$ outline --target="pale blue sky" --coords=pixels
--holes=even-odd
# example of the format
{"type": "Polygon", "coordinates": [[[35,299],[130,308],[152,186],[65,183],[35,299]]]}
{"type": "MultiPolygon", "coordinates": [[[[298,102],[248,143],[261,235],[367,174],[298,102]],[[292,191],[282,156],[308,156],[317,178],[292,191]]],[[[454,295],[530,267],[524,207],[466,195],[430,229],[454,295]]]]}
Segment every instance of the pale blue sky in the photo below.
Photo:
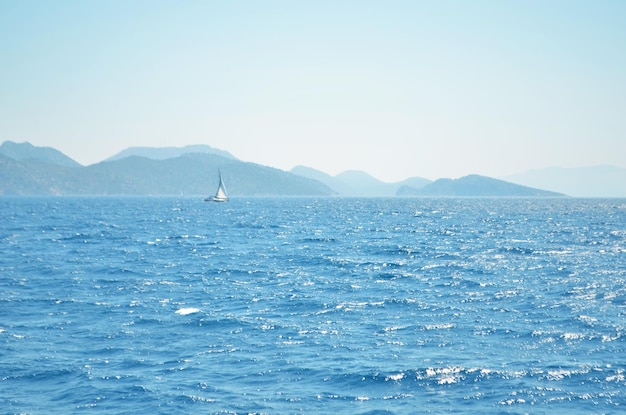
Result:
{"type": "Polygon", "coordinates": [[[100,161],[130,146],[177,146],[201,143],[229,151],[239,158],[287,170],[300,163],[333,174],[349,169],[363,170],[387,182],[417,176],[433,179],[475,173],[496,177],[549,166],[572,167],[605,164],[626,166],[626,1],[415,1],[52,1],[0,0],[0,140],[28,141],[36,145],[55,147],[85,165],[100,161]]]}

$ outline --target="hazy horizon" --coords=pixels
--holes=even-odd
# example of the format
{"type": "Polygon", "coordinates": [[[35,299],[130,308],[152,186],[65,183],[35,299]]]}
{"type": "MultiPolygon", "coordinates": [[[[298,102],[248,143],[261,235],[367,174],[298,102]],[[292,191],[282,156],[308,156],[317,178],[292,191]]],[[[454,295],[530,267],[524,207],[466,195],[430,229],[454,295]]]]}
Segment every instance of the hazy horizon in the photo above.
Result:
{"type": "Polygon", "coordinates": [[[95,164],[129,147],[178,147],[200,143],[230,152],[239,159],[288,170],[300,164],[334,175],[347,170],[362,170],[387,183],[417,176],[431,179],[479,174],[496,178],[546,167],[581,167],[595,165],[626,167],[626,71],[626,30],[621,19],[626,13],[625,1],[582,2],[410,1],[375,2],[371,1],[313,2],[264,1],[216,2],[211,1],[157,2],[4,1],[0,5],[0,143],[6,140],[56,148],[83,165],[95,164]]]}

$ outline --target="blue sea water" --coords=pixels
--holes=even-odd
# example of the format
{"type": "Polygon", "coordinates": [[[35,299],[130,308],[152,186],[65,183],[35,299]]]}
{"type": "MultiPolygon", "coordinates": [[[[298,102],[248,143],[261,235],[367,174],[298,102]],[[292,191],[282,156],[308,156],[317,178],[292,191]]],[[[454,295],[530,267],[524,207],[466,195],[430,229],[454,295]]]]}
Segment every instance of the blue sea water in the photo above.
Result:
{"type": "Polygon", "coordinates": [[[241,198],[222,205],[191,198],[39,197],[2,197],[0,207],[0,412],[10,414],[148,413],[155,414],[297,414],[324,413],[375,414],[438,413],[570,414],[617,413],[626,410],[626,199],[459,199],[241,198]]]}

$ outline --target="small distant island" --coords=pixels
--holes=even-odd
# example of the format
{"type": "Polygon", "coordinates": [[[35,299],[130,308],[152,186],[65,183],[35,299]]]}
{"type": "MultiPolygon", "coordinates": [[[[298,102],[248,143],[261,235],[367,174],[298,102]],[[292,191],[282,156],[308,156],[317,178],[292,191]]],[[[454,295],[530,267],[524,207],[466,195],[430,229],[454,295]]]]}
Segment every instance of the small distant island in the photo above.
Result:
{"type": "Polygon", "coordinates": [[[456,179],[440,179],[421,188],[413,188],[409,186],[405,186],[399,189],[398,195],[409,196],[446,196],[469,197],[559,197],[564,196],[563,194],[510,183],[505,181],[478,175],[469,175],[456,179]]]}
{"type": "Polygon", "coordinates": [[[204,145],[162,148],[140,147],[130,148],[104,161],[85,167],[54,148],[34,146],[27,142],[21,143],[6,141],[0,147],[0,195],[175,195],[204,196],[213,191],[217,183],[217,170],[221,171],[231,196],[330,196],[405,197],[433,196],[458,197],[563,197],[562,193],[543,190],[483,176],[471,175],[456,179],[441,179],[433,181],[424,178],[416,177],[395,183],[384,183],[366,173],[358,171],[348,171],[336,176],[331,176],[309,167],[299,166],[288,172],[273,168],[239,160],[227,152],[204,145]]]}

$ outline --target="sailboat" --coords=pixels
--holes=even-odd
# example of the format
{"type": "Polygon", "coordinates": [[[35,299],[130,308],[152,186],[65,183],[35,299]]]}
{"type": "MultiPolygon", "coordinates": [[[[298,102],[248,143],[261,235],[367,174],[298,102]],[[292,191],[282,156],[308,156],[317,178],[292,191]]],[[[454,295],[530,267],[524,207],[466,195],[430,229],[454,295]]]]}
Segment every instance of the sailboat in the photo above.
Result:
{"type": "Polygon", "coordinates": [[[219,184],[215,196],[211,197],[207,197],[203,200],[205,201],[220,202],[228,202],[229,200],[221,174],[222,173],[218,171],[219,175],[219,184]]]}

